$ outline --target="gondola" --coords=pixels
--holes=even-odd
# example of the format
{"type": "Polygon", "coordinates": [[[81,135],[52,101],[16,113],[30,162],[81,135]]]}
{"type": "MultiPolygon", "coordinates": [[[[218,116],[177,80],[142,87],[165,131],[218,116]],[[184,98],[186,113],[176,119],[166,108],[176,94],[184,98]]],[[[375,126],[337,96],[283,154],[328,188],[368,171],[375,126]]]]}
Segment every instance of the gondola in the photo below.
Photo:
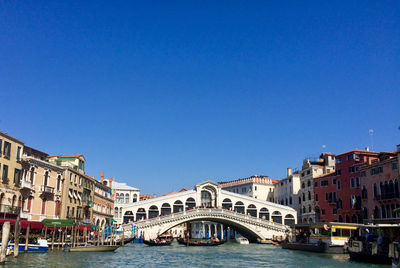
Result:
{"type": "Polygon", "coordinates": [[[149,246],[166,246],[171,245],[171,244],[173,241],[173,239],[153,239],[151,240],[143,240],[143,243],[149,246]]]}
{"type": "Polygon", "coordinates": [[[190,240],[188,241],[182,238],[179,238],[178,241],[178,243],[183,245],[190,246],[216,246],[224,244],[227,241],[223,240],[216,241],[214,240],[190,240]]]}

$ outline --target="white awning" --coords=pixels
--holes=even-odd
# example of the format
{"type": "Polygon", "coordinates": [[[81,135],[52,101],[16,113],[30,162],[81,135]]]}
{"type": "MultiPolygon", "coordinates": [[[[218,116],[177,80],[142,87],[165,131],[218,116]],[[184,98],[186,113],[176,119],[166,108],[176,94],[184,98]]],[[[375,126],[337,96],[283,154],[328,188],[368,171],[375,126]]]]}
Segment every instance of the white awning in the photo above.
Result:
{"type": "Polygon", "coordinates": [[[81,202],[82,201],[81,197],[81,193],[78,193],[78,198],[81,202]]]}
{"type": "Polygon", "coordinates": [[[75,193],[74,191],[73,193],[74,199],[78,199],[78,198],[75,193]]]}
{"type": "Polygon", "coordinates": [[[70,189],[69,193],[69,197],[72,198],[73,198],[72,191],[70,189]]]}

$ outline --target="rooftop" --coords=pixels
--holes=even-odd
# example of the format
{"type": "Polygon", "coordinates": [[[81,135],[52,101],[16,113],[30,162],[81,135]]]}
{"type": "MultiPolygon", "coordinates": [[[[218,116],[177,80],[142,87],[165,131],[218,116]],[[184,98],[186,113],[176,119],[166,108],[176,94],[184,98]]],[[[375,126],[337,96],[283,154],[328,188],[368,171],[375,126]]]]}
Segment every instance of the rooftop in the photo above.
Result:
{"type": "Polygon", "coordinates": [[[113,182],[112,185],[112,189],[123,190],[132,190],[139,191],[139,189],[129,186],[125,183],[113,182]]]}

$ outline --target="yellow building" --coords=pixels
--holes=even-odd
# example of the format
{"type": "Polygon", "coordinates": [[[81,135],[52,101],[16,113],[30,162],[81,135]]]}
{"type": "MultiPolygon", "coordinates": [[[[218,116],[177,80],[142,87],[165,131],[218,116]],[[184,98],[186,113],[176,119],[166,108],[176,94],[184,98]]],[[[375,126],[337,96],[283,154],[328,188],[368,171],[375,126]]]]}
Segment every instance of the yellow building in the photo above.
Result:
{"type": "Polygon", "coordinates": [[[60,216],[61,203],[63,179],[63,175],[64,169],[47,161],[48,154],[27,146],[24,147],[22,160],[23,166],[23,178],[21,183],[22,205],[22,210],[21,217],[29,220],[38,221],[45,219],[58,219],[60,216]]]}
{"type": "Polygon", "coordinates": [[[63,167],[64,171],[63,175],[64,179],[61,201],[60,218],[64,219],[66,218],[75,220],[80,223],[92,224],[93,209],[92,208],[93,204],[95,179],[84,173],[84,168],[85,160],[84,155],[78,154],[76,155],[54,155],[48,157],[50,163],[63,167]]]}
{"type": "Polygon", "coordinates": [[[0,216],[6,218],[16,218],[19,212],[19,208],[22,204],[21,195],[19,191],[22,175],[22,169],[21,160],[24,146],[24,142],[17,139],[5,133],[0,131],[0,174],[1,178],[0,185],[0,216]]]}

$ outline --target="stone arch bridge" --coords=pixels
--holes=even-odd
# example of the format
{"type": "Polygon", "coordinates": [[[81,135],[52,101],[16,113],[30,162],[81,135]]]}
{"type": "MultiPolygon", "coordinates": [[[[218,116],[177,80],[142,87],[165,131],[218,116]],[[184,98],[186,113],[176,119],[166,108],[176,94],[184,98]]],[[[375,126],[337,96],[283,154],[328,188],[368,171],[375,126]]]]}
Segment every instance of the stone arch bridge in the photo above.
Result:
{"type": "Polygon", "coordinates": [[[196,185],[193,190],[188,190],[173,194],[150,199],[127,205],[122,208],[124,223],[137,226],[140,231],[144,231],[146,239],[154,238],[167,231],[173,227],[186,222],[203,220],[221,223],[233,227],[253,240],[257,238],[264,239],[269,239],[275,236],[284,236],[289,227],[286,225],[296,223],[297,216],[295,210],[289,207],[223,190],[219,184],[211,181],[207,181],[196,185]]]}

